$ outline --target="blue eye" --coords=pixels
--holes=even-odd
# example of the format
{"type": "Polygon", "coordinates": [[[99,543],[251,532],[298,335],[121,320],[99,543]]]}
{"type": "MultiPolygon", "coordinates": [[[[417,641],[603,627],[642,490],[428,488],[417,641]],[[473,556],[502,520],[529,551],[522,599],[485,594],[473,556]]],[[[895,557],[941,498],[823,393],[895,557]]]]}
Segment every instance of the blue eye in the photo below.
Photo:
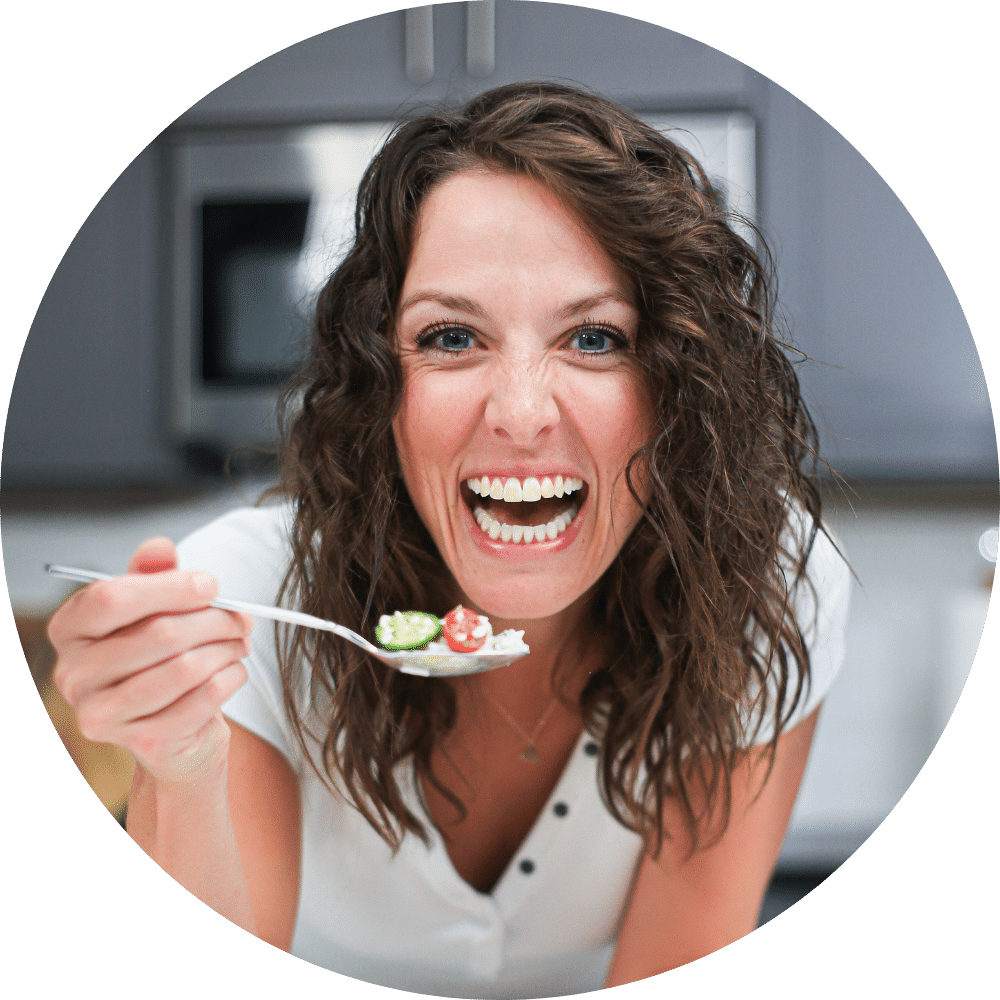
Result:
{"type": "Polygon", "coordinates": [[[467,349],[471,346],[471,337],[469,333],[461,330],[450,330],[442,333],[437,338],[440,345],[444,350],[455,351],[459,351],[467,349]]]}
{"type": "Polygon", "coordinates": [[[427,332],[418,339],[418,347],[443,351],[449,353],[461,353],[472,347],[473,339],[471,334],[467,331],[457,327],[438,327],[427,332]]]}
{"type": "Polygon", "coordinates": [[[573,337],[573,342],[577,349],[583,353],[594,354],[600,354],[609,353],[620,345],[610,333],[597,328],[589,328],[578,331],[573,337]]]}

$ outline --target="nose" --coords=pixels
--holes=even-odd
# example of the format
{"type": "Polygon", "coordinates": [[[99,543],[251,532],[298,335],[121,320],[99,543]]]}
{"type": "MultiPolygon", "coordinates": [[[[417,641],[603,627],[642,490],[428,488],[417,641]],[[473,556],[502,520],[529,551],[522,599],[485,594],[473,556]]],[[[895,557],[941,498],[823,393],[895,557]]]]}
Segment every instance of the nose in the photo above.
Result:
{"type": "Polygon", "coordinates": [[[498,367],[486,405],[485,420],[489,430],[517,445],[528,447],[536,444],[540,438],[557,425],[560,419],[559,406],[541,366],[533,361],[508,358],[498,367]]]}

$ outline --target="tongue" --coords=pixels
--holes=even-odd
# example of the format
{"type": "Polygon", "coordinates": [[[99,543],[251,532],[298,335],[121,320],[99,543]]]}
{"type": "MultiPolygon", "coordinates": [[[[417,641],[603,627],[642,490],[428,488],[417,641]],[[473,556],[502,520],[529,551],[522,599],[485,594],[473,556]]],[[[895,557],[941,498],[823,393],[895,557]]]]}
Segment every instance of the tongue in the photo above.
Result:
{"type": "Polygon", "coordinates": [[[498,521],[512,525],[535,526],[547,523],[572,505],[572,498],[549,498],[533,502],[510,503],[502,500],[489,499],[486,504],[476,504],[482,506],[498,521]]]}

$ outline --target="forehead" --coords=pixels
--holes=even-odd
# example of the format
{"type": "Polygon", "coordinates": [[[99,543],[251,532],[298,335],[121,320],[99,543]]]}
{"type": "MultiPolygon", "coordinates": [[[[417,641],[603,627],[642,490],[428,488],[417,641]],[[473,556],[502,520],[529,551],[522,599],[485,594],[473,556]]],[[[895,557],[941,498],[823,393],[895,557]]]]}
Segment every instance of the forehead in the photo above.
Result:
{"type": "Polygon", "coordinates": [[[428,193],[417,217],[406,281],[408,286],[425,279],[475,272],[480,278],[509,276],[511,266],[523,271],[563,269],[565,280],[591,285],[596,281],[628,297],[629,282],[571,209],[548,188],[529,177],[484,169],[469,169],[448,177],[428,193]]]}

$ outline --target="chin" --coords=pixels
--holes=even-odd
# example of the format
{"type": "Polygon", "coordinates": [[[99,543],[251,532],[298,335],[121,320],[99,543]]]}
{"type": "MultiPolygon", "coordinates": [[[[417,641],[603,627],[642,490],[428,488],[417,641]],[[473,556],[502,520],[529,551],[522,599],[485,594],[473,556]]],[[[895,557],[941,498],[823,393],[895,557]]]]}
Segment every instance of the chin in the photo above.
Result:
{"type": "Polygon", "coordinates": [[[585,588],[562,586],[550,579],[542,578],[533,580],[512,581],[508,583],[496,582],[488,584],[472,583],[462,588],[470,603],[491,619],[515,622],[524,622],[552,617],[563,611],[583,595],[585,588]]]}

